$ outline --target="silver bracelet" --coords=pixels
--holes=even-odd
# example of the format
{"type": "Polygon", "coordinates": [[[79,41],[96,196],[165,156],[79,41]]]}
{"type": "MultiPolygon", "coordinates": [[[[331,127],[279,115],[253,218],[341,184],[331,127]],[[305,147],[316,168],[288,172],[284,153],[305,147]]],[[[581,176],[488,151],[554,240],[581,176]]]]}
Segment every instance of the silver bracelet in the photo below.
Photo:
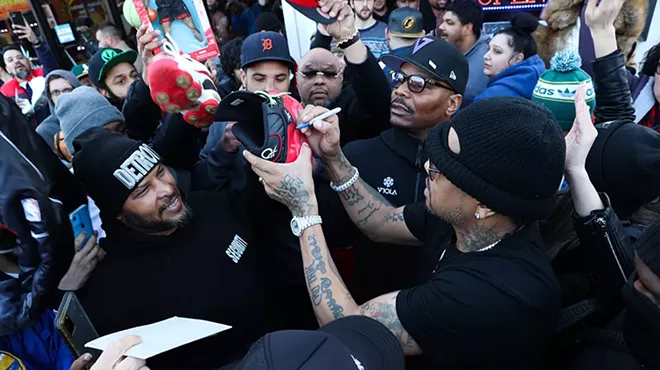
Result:
{"type": "Polygon", "coordinates": [[[358,180],[359,176],[359,172],[357,168],[353,166],[352,169],[354,170],[354,174],[351,179],[350,179],[345,183],[341,185],[337,186],[335,186],[333,182],[330,182],[330,186],[334,191],[339,193],[345,191],[349,188],[354,185],[354,183],[358,180]]]}

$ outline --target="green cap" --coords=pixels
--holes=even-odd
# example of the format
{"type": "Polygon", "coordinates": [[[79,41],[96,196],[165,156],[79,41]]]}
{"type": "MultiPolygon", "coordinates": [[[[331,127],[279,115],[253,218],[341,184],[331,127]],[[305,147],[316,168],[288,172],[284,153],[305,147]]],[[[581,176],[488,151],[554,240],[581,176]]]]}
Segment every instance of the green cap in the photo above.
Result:
{"type": "Polygon", "coordinates": [[[89,75],[89,66],[86,64],[76,64],[71,70],[72,73],[79,79],[85,77],[89,75]]]}
{"type": "Polygon", "coordinates": [[[570,131],[575,117],[574,99],[577,88],[581,83],[586,83],[587,89],[585,100],[589,108],[592,116],[596,106],[595,91],[590,75],[580,68],[581,64],[581,59],[579,54],[573,50],[564,50],[557,53],[551,60],[551,69],[545,72],[539,79],[533,93],[532,100],[546,106],[554,115],[557,122],[564,131],[570,131]]]}
{"type": "Polygon", "coordinates": [[[132,50],[120,51],[122,50],[111,48],[102,48],[89,60],[89,75],[92,82],[97,88],[104,88],[106,87],[103,81],[107,72],[120,63],[125,62],[132,64],[137,60],[138,55],[136,51],[132,50]]]}

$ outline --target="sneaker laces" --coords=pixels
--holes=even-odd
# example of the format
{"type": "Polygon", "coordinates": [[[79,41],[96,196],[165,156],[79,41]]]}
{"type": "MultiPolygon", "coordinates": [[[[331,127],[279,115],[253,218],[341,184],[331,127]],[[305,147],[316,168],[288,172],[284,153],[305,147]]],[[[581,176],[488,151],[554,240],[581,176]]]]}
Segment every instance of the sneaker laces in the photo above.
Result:
{"type": "Polygon", "coordinates": [[[267,104],[271,107],[273,107],[279,104],[279,100],[282,98],[280,97],[291,94],[288,92],[281,92],[277,94],[271,94],[265,91],[256,91],[255,94],[265,99],[267,104]]]}

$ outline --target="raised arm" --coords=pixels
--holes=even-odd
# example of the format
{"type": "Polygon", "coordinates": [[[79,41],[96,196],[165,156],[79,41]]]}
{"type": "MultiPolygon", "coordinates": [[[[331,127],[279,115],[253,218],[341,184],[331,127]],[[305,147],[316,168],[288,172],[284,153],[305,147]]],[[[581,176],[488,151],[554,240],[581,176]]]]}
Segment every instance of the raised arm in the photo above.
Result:
{"type": "Polygon", "coordinates": [[[603,1],[599,3],[595,0],[589,0],[585,14],[585,20],[590,30],[593,39],[596,60],[592,62],[593,67],[594,83],[596,87],[596,99],[595,122],[600,123],[618,120],[623,120],[634,122],[635,116],[631,101],[631,95],[628,82],[628,72],[625,68],[623,54],[618,50],[614,25],[614,21],[622,6],[624,0],[613,0],[603,1]]]}

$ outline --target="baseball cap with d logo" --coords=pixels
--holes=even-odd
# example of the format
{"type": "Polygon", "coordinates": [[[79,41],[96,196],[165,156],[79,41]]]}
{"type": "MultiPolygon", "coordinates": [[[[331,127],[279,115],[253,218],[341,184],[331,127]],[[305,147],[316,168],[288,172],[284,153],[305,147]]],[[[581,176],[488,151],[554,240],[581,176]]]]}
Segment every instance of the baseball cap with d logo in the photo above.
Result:
{"type": "Polygon", "coordinates": [[[126,62],[132,64],[135,62],[138,56],[137,52],[133,50],[128,50],[124,51],[112,48],[102,48],[89,60],[89,76],[94,86],[98,88],[106,88],[106,87],[103,81],[108,72],[114,67],[122,62],[126,62]]]}

